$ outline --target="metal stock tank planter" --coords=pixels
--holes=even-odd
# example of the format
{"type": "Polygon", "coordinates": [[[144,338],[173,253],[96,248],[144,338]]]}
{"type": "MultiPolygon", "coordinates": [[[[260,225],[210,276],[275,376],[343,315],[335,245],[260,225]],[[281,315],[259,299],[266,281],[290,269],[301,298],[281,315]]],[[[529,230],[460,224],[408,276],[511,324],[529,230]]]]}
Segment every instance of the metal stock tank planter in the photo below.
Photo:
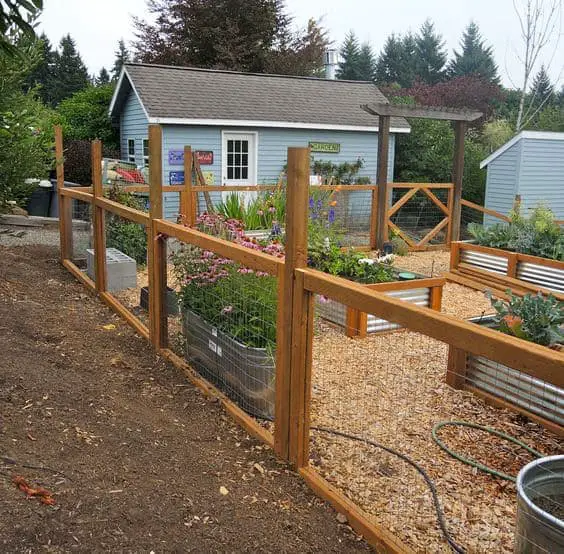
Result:
{"type": "Polygon", "coordinates": [[[265,348],[255,348],[246,346],[215,327],[189,309],[183,307],[183,328],[186,345],[186,357],[188,362],[205,378],[215,385],[246,411],[252,414],[270,417],[274,417],[274,393],[275,363],[274,352],[270,352],[265,348]]]}

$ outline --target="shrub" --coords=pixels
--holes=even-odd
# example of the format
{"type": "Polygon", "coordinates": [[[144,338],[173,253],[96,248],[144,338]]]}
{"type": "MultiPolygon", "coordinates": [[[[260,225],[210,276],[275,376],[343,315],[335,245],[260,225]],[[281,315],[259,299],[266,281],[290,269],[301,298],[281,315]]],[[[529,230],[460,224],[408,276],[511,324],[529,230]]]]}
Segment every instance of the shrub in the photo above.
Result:
{"type": "Polygon", "coordinates": [[[393,253],[399,256],[406,256],[409,252],[409,247],[407,243],[399,236],[393,236],[391,240],[393,253]]]}
{"type": "Polygon", "coordinates": [[[540,292],[535,295],[527,294],[522,297],[515,296],[508,290],[510,297],[509,301],[494,299],[490,293],[486,293],[496,311],[495,320],[501,332],[535,343],[546,346],[551,346],[564,342],[564,302],[560,302],[553,295],[543,296],[540,292]]]}

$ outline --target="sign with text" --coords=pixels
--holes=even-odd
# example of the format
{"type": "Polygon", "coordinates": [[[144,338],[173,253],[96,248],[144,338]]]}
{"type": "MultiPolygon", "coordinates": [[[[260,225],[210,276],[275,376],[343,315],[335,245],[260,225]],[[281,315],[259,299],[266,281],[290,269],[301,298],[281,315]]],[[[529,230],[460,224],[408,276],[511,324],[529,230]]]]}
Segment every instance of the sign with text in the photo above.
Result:
{"type": "MultiPolygon", "coordinates": [[[[168,165],[174,166],[177,165],[184,165],[184,151],[177,149],[172,149],[168,151],[168,165]]],[[[198,161],[200,165],[212,165],[214,161],[214,155],[213,151],[205,151],[197,150],[199,151],[194,151],[194,155],[198,161]]]]}
{"type": "Polygon", "coordinates": [[[212,165],[214,160],[214,155],[213,151],[199,151],[199,150],[194,152],[194,153],[200,164],[201,165],[212,165]]]}
{"type": "Polygon", "coordinates": [[[169,185],[180,185],[184,183],[184,171],[169,171],[169,185]]]}
{"type": "Polygon", "coordinates": [[[309,142],[309,145],[311,152],[322,153],[340,153],[340,143],[318,142],[309,142]]]}
{"type": "Polygon", "coordinates": [[[168,164],[171,165],[183,165],[184,161],[184,151],[182,150],[169,150],[168,153],[168,164]]]}

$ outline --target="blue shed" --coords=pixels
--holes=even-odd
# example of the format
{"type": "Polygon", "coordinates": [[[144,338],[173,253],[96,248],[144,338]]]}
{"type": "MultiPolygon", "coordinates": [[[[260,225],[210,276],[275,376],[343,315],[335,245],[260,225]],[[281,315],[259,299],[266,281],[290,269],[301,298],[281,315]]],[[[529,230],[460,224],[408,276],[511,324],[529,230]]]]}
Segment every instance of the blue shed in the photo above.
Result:
{"type": "MultiPolygon", "coordinates": [[[[143,64],[126,64],[122,70],[110,107],[110,114],[115,124],[120,124],[121,157],[142,166],[148,164],[148,124],[159,123],[163,130],[164,185],[183,181],[181,150],[189,144],[199,157],[202,170],[214,185],[247,185],[276,183],[285,165],[288,146],[312,146],[312,155],[315,159],[331,161],[338,164],[363,159],[364,163],[358,175],[376,181],[378,134],[378,119],[361,109],[361,105],[387,100],[373,82],[334,80],[315,78],[245,73],[143,64]]],[[[407,133],[410,129],[407,121],[401,118],[391,118],[390,160],[394,159],[395,133],[407,133]]],[[[178,211],[179,194],[169,193],[164,198],[165,218],[175,218],[178,211]]],[[[389,180],[393,180],[393,163],[390,163],[389,180]]]]}
{"type": "MultiPolygon", "coordinates": [[[[506,214],[512,209],[516,195],[520,195],[523,214],[527,215],[527,211],[541,203],[551,208],[558,220],[564,220],[564,133],[532,131],[522,131],[480,163],[480,168],[487,167],[487,176],[485,200],[485,207],[506,214]]],[[[487,223],[498,222],[495,218],[486,217],[487,223]]]]}

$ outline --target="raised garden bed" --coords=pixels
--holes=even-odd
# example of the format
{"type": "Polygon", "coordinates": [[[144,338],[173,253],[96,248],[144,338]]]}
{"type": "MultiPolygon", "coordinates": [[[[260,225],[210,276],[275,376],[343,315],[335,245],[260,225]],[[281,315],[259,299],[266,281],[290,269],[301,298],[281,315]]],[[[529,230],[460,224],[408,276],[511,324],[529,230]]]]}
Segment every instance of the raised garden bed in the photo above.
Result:
{"type": "Polygon", "coordinates": [[[516,293],[540,290],[554,293],[559,299],[564,299],[564,262],[505,250],[478,245],[471,242],[456,242],[452,244],[451,257],[451,271],[488,286],[502,290],[510,288],[516,293]]]}
{"type": "MultiPolygon", "coordinates": [[[[522,371],[523,367],[518,363],[519,357],[516,353],[516,363],[510,367],[483,356],[476,356],[465,351],[450,346],[447,373],[447,383],[455,388],[471,390],[496,404],[511,408],[538,421],[559,434],[564,435],[564,389],[551,382],[539,379],[522,371]]],[[[495,323],[492,317],[478,317],[468,321],[494,329],[495,323]]],[[[523,348],[527,348],[530,343],[523,340],[523,348]]],[[[564,368],[564,352],[561,352],[562,366],[564,368]]],[[[554,352],[547,348],[547,352],[554,352]]]]}
{"type": "MultiPolygon", "coordinates": [[[[316,309],[319,316],[328,321],[344,328],[347,336],[363,338],[368,334],[391,331],[401,326],[371,314],[367,314],[351,308],[333,300],[319,297],[316,300],[316,309]]],[[[442,278],[428,278],[421,276],[413,280],[368,284],[362,286],[384,293],[389,296],[424,307],[428,307],[438,311],[441,311],[442,290],[446,280],[442,278]]]]}
{"type": "Polygon", "coordinates": [[[232,337],[213,326],[191,310],[183,308],[183,333],[185,338],[186,360],[206,379],[217,386],[246,411],[254,415],[274,417],[274,396],[275,360],[274,353],[264,348],[255,348],[243,345],[232,337]]]}

